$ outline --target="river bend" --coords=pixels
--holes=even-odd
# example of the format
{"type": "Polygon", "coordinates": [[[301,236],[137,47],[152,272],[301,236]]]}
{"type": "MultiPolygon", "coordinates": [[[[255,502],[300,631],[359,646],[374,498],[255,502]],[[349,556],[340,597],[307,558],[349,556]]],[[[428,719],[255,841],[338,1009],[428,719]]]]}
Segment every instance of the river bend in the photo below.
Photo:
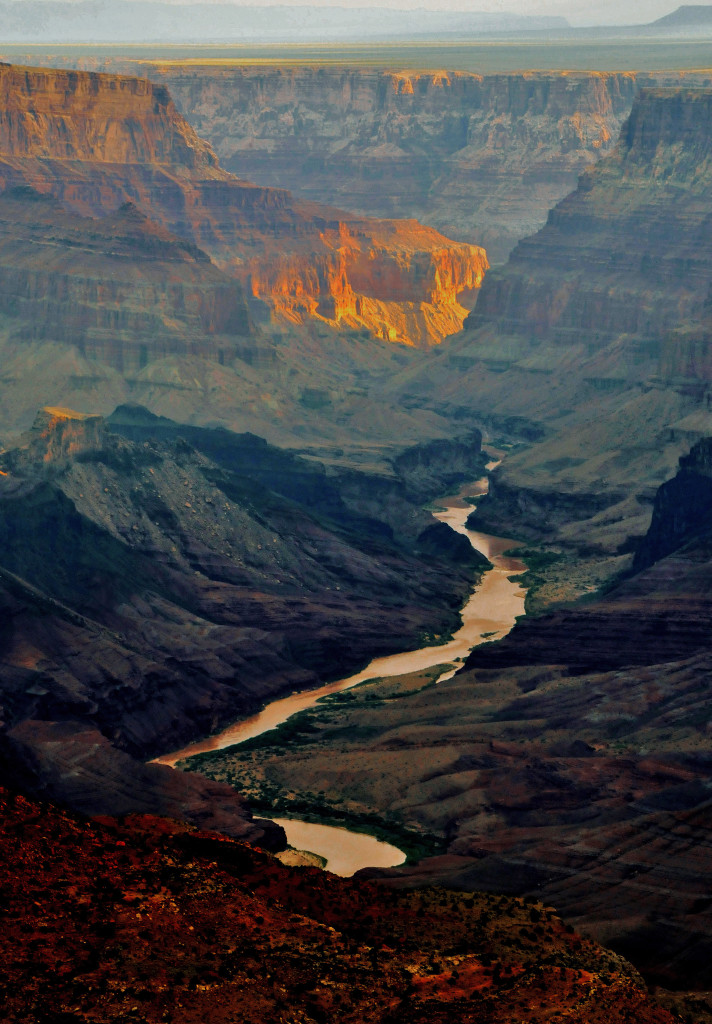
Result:
{"type": "MultiPolygon", "coordinates": [[[[465,499],[486,494],[487,482],[485,478],[461,489],[458,495],[441,499],[435,517],[466,537],[493,565],[473,592],[461,611],[462,626],[445,644],[373,659],[362,671],[312,690],[298,692],[272,702],[258,713],[228,727],[215,735],[158,758],[155,762],[174,767],[181,760],[201,753],[217,751],[243,742],[275,728],[297,713],[315,706],[323,697],[346,690],[369,679],[401,675],[444,664],[438,682],[451,677],[475,645],[500,638],[510,631],[517,617],[524,614],[525,589],[512,576],[526,571],[525,563],[502,554],[515,545],[514,541],[466,529],[466,519],[474,506],[465,499]]],[[[398,849],[368,836],[343,829],[292,820],[279,820],[287,832],[290,845],[313,852],[327,859],[326,867],[337,874],[350,875],[361,867],[394,866],[403,862],[405,855],[398,849]]]]}

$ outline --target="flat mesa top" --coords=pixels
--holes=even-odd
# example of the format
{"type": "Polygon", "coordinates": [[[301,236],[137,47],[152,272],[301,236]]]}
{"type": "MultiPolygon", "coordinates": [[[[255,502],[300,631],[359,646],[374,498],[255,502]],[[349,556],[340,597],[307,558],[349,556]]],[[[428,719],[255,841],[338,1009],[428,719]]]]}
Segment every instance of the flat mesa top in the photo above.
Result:
{"type": "Polygon", "coordinates": [[[82,413],[65,407],[45,406],[42,411],[53,417],[72,420],[85,420],[95,418],[95,414],[82,413]]]}
{"type": "Polygon", "coordinates": [[[593,37],[586,38],[541,38],[534,40],[489,39],[471,40],[429,40],[401,43],[369,43],[204,44],[124,43],[3,43],[0,52],[0,59],[20,63],[43,63],[49,52],[56,59],[72,62],[89,56],[93,70],[102,70],[102,62],[113,58],[194,66],[198,64],[267,66],[272,65],[304,65],[433,70],[444,68],[487,74],[528,70],[611,71],[696,71],[708,69],[710,64],[710,43],[709,39],[681,38],[593,37]]]}

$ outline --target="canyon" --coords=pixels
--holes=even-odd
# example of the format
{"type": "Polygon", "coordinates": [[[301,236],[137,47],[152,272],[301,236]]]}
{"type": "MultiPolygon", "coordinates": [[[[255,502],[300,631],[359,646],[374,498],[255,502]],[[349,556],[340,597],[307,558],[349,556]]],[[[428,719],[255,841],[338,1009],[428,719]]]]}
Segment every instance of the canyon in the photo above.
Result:
{"type": "Polygon", "coordinates": [[[457,299],[469,297],[479,286],[488,264],[482,248],[453,242],[414,222],[374,222],[327,207],[297,201],[286,191],[252,185],[221,169],[211,148],[178,113],[166,89],[140,79],[75,72],[21,69],[5,64],[0,69],[0,91],[4,108],[0,124],[0,183],[5,188],[23,184],[56,197],[72,213],[99,217],[129,201],[161,226],[201,247],[222,270],[241,281],[253,299],[266,304],[288,323],[315,317],[329,324],[368,330],[376,336],[418,346],[437,342],[460,327],[466,311],[457,299]]]}
{"type": "Polygon", "coordinates": [[[333,203],[375,217],[415,217],[452,238],[484,246],[492,263],[502,264],[518,241],[536,232],[545,223],[550,209],[576,188],[579,175],[613,148],[639,90],[656,86],[709,86],[708,72],[522,72],[514,74],[480,74],[462,71],[421,71],[285,62],[261,63],[200,60],[52,57],[52,62],[141,76],[167,87],[185,117],[213,147],[224,167],[236,174],[277,188],[287,188],[301,199],[333,203]]]}
{"type": "MultiPolygon", "coordinates": [[[[381,883],[399,888],[434,883],[455,889],[492,889],[550,900],[579,926],[633,960],[651,982],[681,989],[708,990],[707,850],[710,780],[707,701],[709,658],[709,415],[707,362],[710,262],[709,156],[709,91],[657,89],[642,92],[614,150],[583,176],[577,189],[552,210],[545,228],[517,246],[506,266],[488,273],[477,308],[447,348],[402,371],[392,385],[398,400],[449,415],[475,408],[486,430],[504,433],[516,442],[469,521],[473,527],[516,536],[530,568],[529,616],[501,641],[476,647],[458,675],[435,686],[428,677],[373,682],[350,700],[311,713],[284,744],[267,738],[195,766],[200,772],[247,787],[264,802],[289,788],[293,802],[345,820],[380,818],[387,827],[412,830],[442,847],[419,864],[377,873],[381,883]]],[[[710,1007],[701,1000],[692,1019],[709,1020],[710,1007]]]]}
{"type": "MultiPolygon", "coordinates": [[[[363,511],[361,498],[386,482],[349,471],[342,475],[274,448],[255,436],[179,426],[132,407],[120,409],[109,420],[52,407],[40,412],[32,429],[1,454],[0,515],[2,634],[0,685],[3,721],[0,745],[3,777],[88,813],[158,811],[278,843],[279,830],[253,824],[242,800],[228,787],[217,790],[168,769],[141,763],[181,739],[190,739],[256,709],[263,700],[356,668],[375,652],[417,646],[423,631],[450,631],[477,567],[445,538],[431,537],[433,520],[407,493],[415,486],[394,478],[386,485],[396,526],[363,511]]],[[[469,473],[482,465],[478,436],[469,441],[469,473]]]]}
{"type": "MultiPolygon", "coordinates": [[[[639,88],[661,78],[648,73],[535,72],[485,75],[461,71],[393,71],[375,68],[274,62],[270,64],[190,59],[178,62],[143,59],[47,56],[40,53],[29,56],[53,63],[145,77],[168,88],[185,117],[213,147],[225,169],[276,188],[286,188],[304,200],[330,202],[375,217],[416,217],[452,238],[486,247],[490,262],[502,263],[516,243],[542,226],[551,207],[576,187],[578,174],[612,148],[639,88]]],[[[704,74],[691,74],[695,81],[704,79],[704,74]]],[[[685,80],[689,75],[668,76],[685,80]]]]}
{"type": "MultiPolygon", "coordinates": [[[[297,717],[288,731],[268,733],[230,750],[196,757],[188,766],[215,781],[229,781],[263,808],[274,804],[332,821],[380,822],[384,836],[418,837],[431,854],[404,868],[366,873],[397,889],[436,884],[447,888],[507,892],[553,903],[577,926],[634,962],[650,982],[680,990],[709,990],[709,904],[705,897],[711,785],[709,749],[710,511],[699,508],[699,491],[709,480],[709,443],[700,443],[683,462],[677,477],[659,491],[654,520],[637,573],[594,603],[573,605],[519,621],[505,639],[475,646],[459,673],[434,685],[432,672],[415,672],[396,678],[374,679],[297,717]],[[671,492],[676,496],[676,516],[666,517],[671,492]]],[[[710,1007],[701,1004],[694,1020],[709,1020],[710,1007]]]]}
{"type": "MultiPolygon", "coordinates": [[[[439,75],[291,69],[200,70],[152,63],[145,70],[165,84],[114,74],[0,67],[5,103],[0,119],[0,551],[0,779],[27,795],[2,799],[27,864],[39,865],[32,824],[94,847],[102,864],[127,870],[125,892],[154,893],[156,878],[229,898],[239,876],[239,900],[291,944],[297,914],[320,936],[345,922],[335,962],[373,968],[359,988],[313,980],[315,949],[277,995],[271,969],[252,1016],[298,1007],[299,1019],[496,1020],[495,993],[511,1014],[534,1022],[564,1008],[573,1020],[709,1020],[709,715],[709,440],[710,108],[706,71],[671,88],[639,75],[439,75]],[[504,640],[477,645],[455,676],[435,684],[427,673],[369,682],[315,710],[283,742],[265,739],[181,773],[145,761],[255,711],[264,701],[356,671],[372,657],[448,634],[482,565],[422,506],[483,473],[482,434],[507,454],[468,523],[513,541],[528,567],[527,615],[504,640]],[[505,217],[489,225],[508,264],[489,271],[480,239],[451,241],[415,221],[374,221],[236,178],[174,106],[167,83],[224,159],[235,138],[266,140],[278,163],[297,163],[296,134],[323,142],[342,111],[345,177],[365,175],[356,151],[375,137],[374,172],[417,170],[429,144],[435,172],[470,137],[476,169],[513,144],[481,189],[505,189],[508,162],[528,153],[505,217]],[[306,869],[297,874],[211,830],[275,851],[285,846],[281,828],[254,816],[241,790],[263,805],[275,791],[342,820],[375,821],[422,844],[408,864],[344,884],[306,869]],[[84,822],[28,800],[27,794],[90,815],[165,814],[206,832],[157,820],[84,822]],[[517,941],[475,963],[495,906],[517,922],[501,926],[517,941]],[[283,148],[271,113],[260,136],[254,109],[230,127],[230,82],[246,108],[283,111],[283,148]],[[529,239],[546,206],[592,156],[600,157],[529,239]],[[557,923],[548,904],[616,953],[604,954],[557,923]],[[623,957],[668,992],[652,1003],[623,957]],[[397,959],[400,916],[410,927],[413,960],[397,959]],[[138,877],[136,849],[150,851],[157,874],[138,877]],[[323,112],[301,124],[309,93],[323,112]],[[455,120],[440,123],[443,101],[451,104],[455,120]],[[436,905],[451,924],[435,926],[436,905]]],[[[236,1005],[236,962],[219,945],[218,968],[207,967],[208,934],[225,936],[213,912],[199,906],[206,937],[166,984],[192,1004],[182,1017],[236,1005]]],[[[139,894],[143,950],[150,958],[158,920],[139,894]]],[[[28,986],[23,938],[3,984],[28,986]]],[[[168,999],[144,984],[145,1002],[145,1020],[168,999]]],[[[112,921],[138,949],[134,924],[112,908],[112,921]]],[[[66,1012],[91,1020],[97,1005],[80,984],[84,1004],[66,1012]]],[[[115,1019],[127,1005],[103,975],[115,1019]]],[[[421,215],[405,172],[402,196],[421,215]]],[[[93,906],[73,875],[80,907],[93,906]]]]}
{"type": "Polygon", "coordinates": [[[537,592],[541,604],[587,594],[629,567],[635,547],[646,532],[657,488],[675,472],[678,459],[694,442],[711,433],[706,355],[710,261],[709,137],[695,126],[706,122],[710,91],[653,89],[642,92],[615,149],[581,177],[578,188],[553,209],[544,228],[518,245],[506,266],[490,272],[476,309],[442,357],[405,370],[390,384],[409,409],[426,408],[454,416],[475,408],[486,429],[507,431],[530,447],[511,452],[474,519],[484,530],[498,529],[526,540],[545,540],[555,557],[547,570],[550,584],[537,592]]]}

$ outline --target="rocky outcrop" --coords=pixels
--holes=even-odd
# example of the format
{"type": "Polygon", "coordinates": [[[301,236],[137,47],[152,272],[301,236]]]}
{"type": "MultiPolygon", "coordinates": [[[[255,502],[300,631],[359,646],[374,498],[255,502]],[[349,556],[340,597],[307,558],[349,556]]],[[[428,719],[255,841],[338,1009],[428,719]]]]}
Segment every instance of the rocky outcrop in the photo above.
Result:
{"type": "Polygon", "coordinates": [[[473,431],[468,436],[451,439],[440,439],[411,447],[401,452],[392,462],[395,474],[404,483],[409,494],[416,500],[426,500],[427,495],[449,492],[455,487],[471,480],[483,472],[488,457],[482,452],[482,435],[480,431],[473,431]]]}
{"type": "Polygon", "coordinates": [[[112,164],[146,164],[173,165],[178,174],[199,170],[205,176],[212,170],[221,178],[214,153],[185,120],[179,117],[168,92],[141,79],[124,76],[89,75],[81,72],[19,67],[0,64],[0,95],[2,102],[0,121],[0,151],[3,163],[16,159],[85,161],[112,164]]]}
{"type": "Polygon", "coordinates": [[[454,1024],[521,1015],[525,1003],[527,1024],[543,1024],[559,1013],[588,1024],[623,1024],[632,1017],[641,1024],[672,1024],[677,1019],[651,996],[631,964],[573,931],[549,908],[516,900],[438,892],[390,893],[359,879],[340,878],[315,869],[289,869],[267,854],[226,837],[154,816],[88,821],[4,789],[0,791],[0,876],[6,917],[12,920],[0,953],[4,992],[4,1016],[8,1022],[61,1016],[81,1024],[101,1018],[108,1024],[118,1024],[140,1013],[145,1024],[230,1019],[252,1024],[283,1019],[369,1024],[428,1024],[439,1019],[454,1024]],[[51,978],[52,1010],[46,1010],[51,978]]]}
{"type": "Polygon", "coordinates": [[[165,87],[122,76],[17,68],[4,64],[0,68],[0,94],[5,102],[0,127],[0,186],[29,185],[56,198],[72,212],[97,218],[129,201],[163,228],[201,247],[222,270],[241,281],[251,296],[267,303],[280,318],[293,322],[315,317],[333,325],[364,328],[385,339],[427,346],[458,330],[471,303],[488,265],[483,249],[451,241],[415,223],[373,222],[332,209],[298,202],[286,191],[252,185],[221,169],[214,154],[177,111],[165,87]]]}

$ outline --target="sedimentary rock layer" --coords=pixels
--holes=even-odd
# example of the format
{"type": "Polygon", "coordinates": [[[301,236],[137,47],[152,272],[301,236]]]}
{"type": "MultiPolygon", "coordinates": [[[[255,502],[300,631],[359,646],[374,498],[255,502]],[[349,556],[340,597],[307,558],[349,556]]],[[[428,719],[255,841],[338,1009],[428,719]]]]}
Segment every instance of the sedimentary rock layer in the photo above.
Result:
{"type": "Polygon", "coordinates": [[[56,199],[22,187],[0,194],[0,310],[24,339],[35,341],[59,341],[76,346],[83,356],[124,372],[135,372],[164,354],[194,355],[224,363],[242,351],[254,333],[241,284],[216,268],[205,253],[152,222],[132,204],[123,205],[114,215],[96,220],[67,212],[56,199]]]}
{"type": "Polygon", "coordinates": [[[468,331],[484,327],[501,337],[519,339],[525,351],[543,343],[552,346],[583,345],[590,356],[619,341],[615,372],[620,379],[636,380],[653,364],[666,383],[707,382],[708,370],[704,349],[712,256],[712,206],[709,187],[712,176],[712,137],[707,129],[712,115],[712,92],[704,90],[646,90],[634,108],[613,153],[582,177],[578,189],[551,211],[545,229],[517,246],[506,268],[490,276],[481,304],[468,320],[468,331]]]}
{"type": "Polygon", "coordinates": [[[28,184],[40,192],[49,192],[76,214],[102,216],[129,200],[164,228],[197,244],[223,269],[243,282],[251,296],[263,300],[289,321],[317,317],[335,325],[367,328],[381,338],[425,346],[458,329],[467,311],[458,300],[470,303],[488,265],[484,252],[475,246],[452,242],[416,223],[374,222],[330,208],[297,202],[286,191],[252,185],[221,169],[214,154],[177,111],[165,87],[122,76],[1,66],[0,87],[4,107],[0,125],[0,185],[28,184]]]}
{"type": "Polygon", "coordinates": [[[223,165],[243,177],[291,190],[303,198],[329,202],[373,216],[417,217],[451,237],[485,246],[492,262],[502,263],[517,241],[542,227],[552,206],[576,187],[578,174],[612,148],[640,86],[668,81],[705,81],[705,75],[658,75],[627,73],[527,72],[484,76],[462,71],[408,71],[293,64],[251,65],[125,61],[116,58],[100,65],[146,76],[169,87],[184,115],[214,147],[223,165]]]}

